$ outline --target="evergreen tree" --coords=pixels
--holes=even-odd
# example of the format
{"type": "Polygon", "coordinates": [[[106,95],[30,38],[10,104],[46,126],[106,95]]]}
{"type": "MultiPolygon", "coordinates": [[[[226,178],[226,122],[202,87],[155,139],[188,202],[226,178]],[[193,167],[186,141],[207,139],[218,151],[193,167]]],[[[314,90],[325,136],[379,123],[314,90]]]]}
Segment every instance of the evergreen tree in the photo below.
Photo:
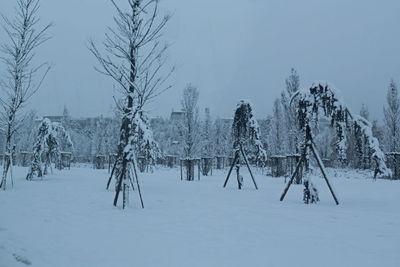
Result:
{"type": "Polygon", "coordinates": [[[258,123],[253,114],[254,111],[252,105],[248,102],[241,100],[237,105],[232,126],[233,148],[235,152],[235,156],[224,184],[224,188],[226,186],[232,171],[235,166],[238,185],[238,189],[242,189],[243,183],[243,178],[240,174],[241,162],[244,161],[252,178],[255,188],[258,189],[256,182],[250,168],[249,161],[246,154],[256,163],[260,163],[264,164],[266,162],[267,156],[266,152],[261,141],[260,131],[258,123]]]}
{"type": "Polygon", "coordinates": [[[254,116],[253,112],[254,112],[252,105],[248,102],[241,100],[238,104],[236,109],[233,123],[232,128],[233,148],[236,154],[240,154],[239,153],[240,146],[243,146],[250,158],[257,162],[265,162],[267,157],[266,151],[264,150],[264,146],[261,140],[260,128],[257,121],[254,116]]]}

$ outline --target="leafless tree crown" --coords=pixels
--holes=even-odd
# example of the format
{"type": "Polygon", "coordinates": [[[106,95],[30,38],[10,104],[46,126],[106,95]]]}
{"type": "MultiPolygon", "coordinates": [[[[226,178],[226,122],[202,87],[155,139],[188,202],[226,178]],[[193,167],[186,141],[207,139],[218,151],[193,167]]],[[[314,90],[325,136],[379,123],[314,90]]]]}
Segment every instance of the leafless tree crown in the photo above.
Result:
{"type": "Polygon", "coordinates": [[[170,87],[165,85],[166,81],[172,73],[173,69],[166,72],[162,69],[166,62],[165,52],[169,46],[160,42],[162,30],[170,18],[170,15],[159,17],[159,0],[128,0],[129,8],[125,12],[114,0],[110,0],[115,8],[117,13],[114,17],[115,27],[108,27],[108,33],[105,34],[105,40],[103,43],[105,51],[101,52],[95,44],[94,41],[90,41],[89,48],[98,60],[102,68],[96,68],[96,70],[110,77],[119,85],[122,90],[123,94],[128,95],[141,108],[146,103],[151,100],[170,87]]]}
{"type": "Polygon", "coordinates": [[[48,24],[40,28],[38,25],[40,21],[38,14],[40,6],[40,0],[17,0],[17,5],[15,9],[15,17],[12,19],[2,15],[3,23],[3,28],[8,37],[9,42],[1,45],[1,54],[0,58],[5,66],[5,74],[0,83],[3,94],[0,100],[3,109],[1,113],[1,121],[3,125],[15,121],[16,114],[24,104],[40,87],[50,68],[49,63],[44,63],[34,66],[33,61],[35,54],[35,49],[47,41],[51,37],[46,33],[52,24],[48,24]],[[37,80],[34,78],[39,77],[37,80]]]}

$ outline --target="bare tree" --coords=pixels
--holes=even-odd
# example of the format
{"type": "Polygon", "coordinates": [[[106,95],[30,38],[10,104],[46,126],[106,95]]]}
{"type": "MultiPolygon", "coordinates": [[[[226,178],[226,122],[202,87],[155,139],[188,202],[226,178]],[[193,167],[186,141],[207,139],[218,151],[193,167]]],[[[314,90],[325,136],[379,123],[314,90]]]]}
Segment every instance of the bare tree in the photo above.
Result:
{"type": "Polygon", "coordinates": [[[199,96],[199,92],[196,87],[189,85],[184,89],[183,98],[181,103],[184,114],[184,117],[182,131],[182,135],[184,139],[184,157],[188,158],[192,158],[196,156],[199,151],[198,144],[200,140],[199,110],[198,105],[199,96]]]}
{"type": "Polygon", "coordinates": [[[132,174],[136,173],[134,143],[138,139],[134,136],[142,130],[138,129],[146,123],[141,120],[144,106],[171,86],[164,85],[174,69],[165,71],[166,58],[165,53],[168,47],[160,42],[163,28],[170,19],[169,15],[159,16],[159,0],[127,0],[128,7],[126,10],[114,1],[110,0],[116,11],[114,18],[115,27],[109,27],[103,43],[104,51],[100,51],[93,40],[89,45],[90,50],[100,63],[101,68],[95,69],[110,78],[120,87],[123,97],[122,101],[118,101],[117,105],[121,112],[122,118],[116,164],[112,176],[115,174],[117,181],[114,203],[116,207],[121,189],[124,189],[124,207],[125,205],[125,188],[128,188],[132,174]]]}
{"type": "Polygon", "coordinates": [[[387,92],[387,107],[384,107],[384,114],[385,132],[386,150],[389,152],[400,152],[400,135],[399,131],[400,127],[400,99],[398,89],[396,82],[392,79],[390,82],[387,92]]]}
{"type": "Polygon", "coordinates": [[[45,63],[37,65],[33,63],[36,49],[49,39],[47,32],[51,25],[51,23],[39,28],[40,20],[38,16],[40,5],[40,0],[17,0],[17,4],[15,10],[15,18],[12,19],[2,16],[4,22],[3,27],[8,37],[9,42],[1,46],[2,55],[0,58],[5,67],[5,75],[0,82],[0,86],[3,94],[0,99],[1,110],[0,111],[0,119],[1,127],[5,129],[5,151],[2,178],[0,188],[6,189],[6,184],[8,173],[11,172],[13,148],[13,138],[15,133],[21,125],[20,112],[28,100],[40,87],[50,69],[49,64],[45,63]]]}
{"type": "Polygon", "coordinates": [[[195,159],[198,155],[199,151],[199,145],[201,141],[200,127],[199,114],[198,102],[199,96],[199,92],[196,87],[189,84],[183,91],[183,97],[181,101],[182,108],[183,114],[183,119],[178,127],[182,138],[183,156],[186,168],[186,178],[189,182],[194,180],[194,173],[195,159]]]}
{"type": "Polygon", "coordinates": [[[293,102],[293,106],[289,104],[292,97],[296,92],[300,90],[300,78],[296,70],[292,67],[290,76],[285,80],[286,86],[286,90],[281,93],[281,101],[283,109],[284,115],[284,123],[287,125],[285,126],[287,133],[287,151],[286,152],[294,154],[299,152],[299,139],[298,141],[299,132],[297,123],[296,119],[297,111],[298,107],[293,102]]]}

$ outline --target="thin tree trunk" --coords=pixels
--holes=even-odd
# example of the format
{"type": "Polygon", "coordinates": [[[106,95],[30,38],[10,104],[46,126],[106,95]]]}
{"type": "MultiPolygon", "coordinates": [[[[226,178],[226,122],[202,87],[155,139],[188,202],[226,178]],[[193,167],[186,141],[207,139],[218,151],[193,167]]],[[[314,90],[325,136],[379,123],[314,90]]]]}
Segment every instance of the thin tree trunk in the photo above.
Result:
{"type": "Polygon", "coordinates": [[[11,126],[12,125],[8,124],[7,129],[5,150],[3,164],[3,171],[2,180],[0,184],[0,188],[1,188],[4,190],[6,190],[7,177],[9,169],[10,169],[11,160],[10,157],[12,157],[11,137],[11,126]]]}

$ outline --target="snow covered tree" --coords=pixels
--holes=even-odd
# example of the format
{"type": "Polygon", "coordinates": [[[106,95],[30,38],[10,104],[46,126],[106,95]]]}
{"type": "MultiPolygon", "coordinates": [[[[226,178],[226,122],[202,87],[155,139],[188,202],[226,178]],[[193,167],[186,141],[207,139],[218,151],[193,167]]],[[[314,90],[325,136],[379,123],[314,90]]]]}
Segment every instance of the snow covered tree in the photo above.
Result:
{"type": "Polygon", "coordinates": [[[295,154],[299,152],[299,131],[296,125],[297,117],[297,107],[295,102],[290,106],[290,101],[292,97],[296,92],[300,90],[300,78],[296,70],[292,68],[290,76],[285,80],[286,86],[286,90],[282,92],[281,97],[281,102],[283,109],[285,129],[284,133],[286,133],[286,147],[287,153],[295,154]]]}
{"type": "Polygon", "coordinates": [[[347,129],[352,126],[359,131],[359,135],[363,136],[367,145],[371,151],[371,156],[376,164],[376,171],[375,175],[379,173],[385,176],[390,176],[391,172],[386,166],[384,155],[379,146],[379,142],[372,134],[372,124],[359,115],[352,113],[343,102],[340,95],[332,86],[325,82],[314,82],[310,89],[298,92],[295,96],[298,101],[299,108],[298,115],[299,127],[306,136],[308,127],[308,132],[312,135],[311,128],[311,123],[318,123],[321,116],[327,117],[331,122],[331,126],[335,128],[336,132],[336,148],[340,157],[346,159],[347,143],[348,134],[347,129]]]}
{"type": "Polygon", "coordinates": [[[281,101],[277,98],[274,102],[272,122],[271,123],[271,127],[268,140],[269,148],[271,154],[276,155],[281,155],[286,152],[287,130],[287,125],[285,124],[285,120],[284,113],[282,109],[281,101]]]}
{"type": "Polygon", "coordinates": [[[137,179],[136,166],[135,162],[136,158],[135,143],[138,137],[139,129],[145,122],[140,114],[144,111],[145,105],[170,87],[164,85],[173,70],[166,71],[164,67],[166,63],[165,54],[167,47],[160,42],[161,33],[170,18],[169,15],[159,16],[159,0],[127,0],[127,8],[110,0],[117,13],[114,17],[115,27],[108,27],[109,32],[105,36],[104,47],[106,52],[101,52],[92,40],[90,44],[90,50],[100,63],[102,69],[96,69],[101,73],[111,78],[120,88],[124,98],[117,104],[122,115],[122,119],[116,164],[112,175],[116,175],[116,193],[114,199],[114,206],[117,205],[120,192],[123,189],[123,208],[128,201],[127,196],[132,175],[137,179]]]}
{"type": "Polygon", "coordinates": [[[246,101],[242,100],[237,104],[232,129],[233,148],[235,152],[235,156],[223,187],[225,187],[229,179],[233,167],[236,167],[236,171],[238,184],[238,188],[241,189],[243,185],[243,178],[240,174],[240,170],[241,160],[244,160],[246,164],[256,189],[258,189],[255,180],[251,171],[248,159],[247,154],[253,155],[254,161],[257,162],[265,162],[267,157],[266,151],[264,149],[261,140],[260,132],[258,123],[253,114],[254,110],[251,104],[246,101]]]}
{"type": "Polygon", "coordinates": [[[373,136],[375,136],[378,140],[380,144],[384,144],[384,128],[383,126],[379,124],[378,120],[373,120],[372,123],[372,130],[373,136]]]}
{"type": "Polygon", "coordinates": [[[40,22],[38,15],[40,4],[40,0],[17,0],[16,12],[14,20],[3,16],[4,28],[10,43],[4,43],[1,47],[2,56],[0,58],[4,64],[5,73],[4,79],[0,81],[0,86],[4,93],[0,98],[0,118],[1,128],[5,128],[5,147],[3,171],[0,187],[5,190],[6,186],[7,176],[13,163],[12,162],[14,145],[13,140],[15,133],[21,125],[20,111],[29,99],[40,87],[50,68],[47,63],[36,65],[35,58],[36,49],[49,39],[47,32],[51,25],[50,23],[41,28],[37,26],[40,22]]]}
{"type": "Polygon", "coordinates": [[[115,146],[114,148],[110,148],[108,144],[113,134],[110,130],[115,130],[117,129],[113,127],[113,120],[109,118],[105,118],[101,116],[94,119],[92,127],[92,156],[101,155],[107,156],[108,155],[113,151],[115,151],[115,146]]]}
{"type": "Polygon", "coordinates": [[[139,165],[140,172],[149,171],[153,171],[153,166],[155,165],[156,161],[161,155],[160,150],[158,144],[154,139],[152,130],[150,126],[150,122],[148,118],[145,113],[139,112],[134,120],[137,125],[136,130],[137,131],[134,135],[135,140],[132,141],[135,145],[135,151],[137,152],[137,156],[140,157],[141,161],[139,165]]]}
{"type": "Polygon", "coordinates": [[[241,145],[245,145],[249,152],[253,154],[256,159],[265,162],[267,156],[262,144],[260,135],[260,131],[258,123],[253,114],[254,110],[252,104],[243,100],[238,103],[232,127],[233,149],[237,152],[241,145]],[[254,149],[250,149],[251,146],[254,149]]]}
{"type": "Polygon", "coordinates": [[[202,156],[209,157],[213,157],[214,155],[213,145],[212,143],[213,135],[211,121],[210,109],[206,107],[205,112],[205,119],[203,124],[202,125],[202,139],[201,152],[202,156]]]}
{"type": "Polygon", "coordinates": [[[191,85],[189,85],[184,89],[182,103],[182,110],[184,114],[184,118],[181,129],[184,141],[183,146],[184,144],[184,152],[183,157],[188,158],[194,158],[198,156],[200,146],[199,145],[201,136],[200,131],[199,108],[198,109],[199,92],[197,88],[191,85]]]}
{"type": "MultiPolygon", "coordinates": [[[[65,131],[69,133],[71,137],[71,140],[73,140],[72,129],[73,131],[73,122],[70,114],[68,109],[66,105],[64,105],[63,111],[63,115],[61,120],[61,124],[62,124],[65,130],[65,131]]],[[[67,142],[64,140],[62,140],[60,144],[60,148],[62,151],[66,151],[69,146],[68,142],[67,142]]]]}
{"type": "MultiPolygon", "coordinates": [[[[346,151],[347,142],[346,142],[348,131],[346,131],[349,126],[359,130],[364,137],[368,146],[371,150],[371,155],[376,165],[374,176],[375,177],[379,174],[386,176],[391,176],[391,170],[387,168],[385,161],[385,157],[379,146],[379,142],[372,134],[372,124],[359,115],[351,113],[344,103],[339,93],[330,85],[326,82],[322,81],[313,83],[311,87],[307,90],[302,90],[298,92],[292,97],[292,101],[298,101],[298,117],[299,127],[304,135],[301,158],[280,199],[282,201],[300,168],[301,164],[305,165],[307,170],[311,151],[327,184],[330,191],[337,205],[339,203],[327,177],[323,162],[320,157],[315,145],[312,123],[318,125],[321,116],[331,120],[331,126],[335,128],[337,140],[336,147],[339,151],[339,155],[346,151]]],[[[311,181],[310,176],[306,175],[303,179],[304,187],[304,195],[303,199],[305,203],[315,202],[319,200],[318,191],[311,181]]]]}
{"type": "Polygon", "coordinates": [[[360,110],[360,114],[359,115],[364,118],[364,119],[369,120],[369,110],[367,105],[366,104],[362,104],[362,106],[360,110]]]}
{"type": "Polygon", "coordinates": [[[199,154],[201,138],[199,115],[198,104],[199,96],[199,92],[196,87],[189,84],[183,91],[183,97],[181,102],[182,106],[183,116],[183,120],[180,126],[180,132],[183,139],[182,146],[183,144],[183,157],[186,163],[187,176],[187,180],[192,181],[194,180],[194,160],[199,154]]]}
{"type": "Polygon", "coordinates": [[[24,127],[20,127],[16,133],[15,139],[16,147],[16,151],[17,155],[21,155],[21,152],[31,152],[32,148],[32,143],[33,145],[36,135],[37,121],[37,112],[33,110],[32,110],[24,117],[22,122],[23,126],[24,127]]]}
{"type": "Polygon", "coordinates": [[[389,152],[400,152],[400,101],[398,89],[397,85],[394,80],[391,80],[387,91],[387,107],[384,107],[384,114],[385,132],[386,150],[389,152]]]}
{"type": "MultiPolygon", "coordinates": [[[[369,160],[371,155],[370,150],[363,134],[360,126],[356,125],[352,127],[346,127],[347,135],[347,146],[346,155],[349,166],[353,168],[366,168],[371,165],[369,160]]],[[[363,103],[359,113],[359,115],[368,121],[369,115],[368,107],[363,103]]]]}
{"type": "Polygon", "coordinates": [[[179,145],[175,143],[180,140],[179,133],[179,129],[177,124],[174,120],[161,118],[157,118],[154,123],[151,124],[153,130],[154,138],[158,144],[160,151],[161,155],[159,156],[164,157],[168,155],[173,155],[177,156],[182,154],[179,145]]]}
{"type": "Polygon", "coordinates": [[[217,169],[222,169],[222,168],[224,164],[223,160],[227,157],[228,157],[232,149],[231,146],[232,141],[231,140],[231,125],[222,119],[219,118],[215,120],[213,128],[214,128],[214,134],[213,143],[215,154],[217,158],[217,169]]]}
{"type": "MultiPolygon", "coordinates": [[[[362,134],[360,135],[356,135],[357,137],[357,150],[360,157],[358,161],[358,168],[362,168],[365,169],[370,167],[371,166],[370,162],[371,154],[371,150],[368,145],[368,141],[362,134]]],[[[360,112],[360,116],[366,120],[369,121],[369,111],[367,105],[363,104],[362,105],[360,112]]],[[[371,128],[373,136],[374,136],[379,140],[378,136],[375,135],[373,130],[374,128],[372,123],[372,128],[371,128]]]]}
{"type": "Polygon", "coordinates": [[[60,123],[52,122],[48,119],[44,119],[40,125],[37,134],[36,141],[33,148],[32,162],[26,177],[27,180],[32,180],[35,175],[38,177],[42,177],[47,174],[49,166],[51,169],[51,164],[56,162],[60,160],[60,140],[65,139],[70,145],[72,148],[72,142],[69,135],[60,123]],[[43,157],[45,161],[43,169],[42,163],[43,157]]]}
{"type": "Polygon", "coordinates": [[[214,155],[213,136],[211,121],[210,109],[206,107],[205,112],[205,119],[203,123],[202,124],[202,139],[201,145],[202,167],[202,171],[203,175],[207,176],[211,170],[214,155]]]}

